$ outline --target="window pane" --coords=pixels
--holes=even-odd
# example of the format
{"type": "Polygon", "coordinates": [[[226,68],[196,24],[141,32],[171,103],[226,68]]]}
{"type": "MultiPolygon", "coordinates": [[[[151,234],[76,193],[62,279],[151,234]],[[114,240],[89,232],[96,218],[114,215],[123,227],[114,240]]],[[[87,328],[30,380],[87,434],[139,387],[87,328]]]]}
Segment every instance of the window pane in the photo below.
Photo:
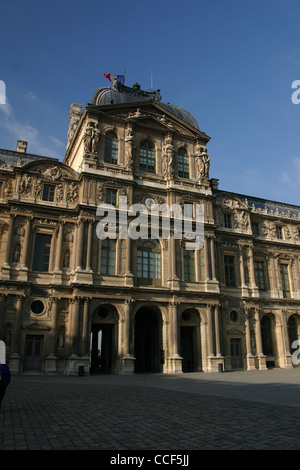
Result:
{"type": "Polygon", "coordinates": [[[178,173],[179,177],[185,178],[189,178],[189,162],[188,157],[185,150],[184,149],[180,149],[178,155],[178,173]]]}

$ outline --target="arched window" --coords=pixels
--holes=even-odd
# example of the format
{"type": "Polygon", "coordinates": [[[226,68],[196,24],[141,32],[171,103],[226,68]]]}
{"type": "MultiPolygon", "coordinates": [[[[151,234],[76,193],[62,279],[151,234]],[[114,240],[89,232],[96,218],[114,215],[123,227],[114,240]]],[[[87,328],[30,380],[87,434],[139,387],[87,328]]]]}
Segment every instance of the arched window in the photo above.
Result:
{"type": "Polygon", "coordinates": [[[149,141],[142,141],[140,145],[140,152],[139,167],[141,171],[146,172],[155,173],[155,158],[154,145],[149,141]]]}
{"type": "Polygon", "coordinates": [[[106,163],[117,164],[118,162],[118,141],[117,137],[115,133],[110,132],[106,134],[105,139],[105,151],[104,160],[106,163]]]}
{"type": "Polygon", "coordinates": [[[146,284],[161,285],[161,255],[159,242],[145,241],[139,245],[137,249],[137,276],[139,284],[146,284]]]}
{"type": "Polygon", "coordinates": [[[272,337],[271,326],[271,318],[266,315],[262,317],[261,323],[262,343],[263,348],[263,352],[266,356],[270,356],[274,354],[272,337]]]}
{"type": "Polygon", "coordinates": [[[184,148],[180,148],[178,152],[178,176],[184,178],[189,178],[189,159],[186,151],[184,148]]]}

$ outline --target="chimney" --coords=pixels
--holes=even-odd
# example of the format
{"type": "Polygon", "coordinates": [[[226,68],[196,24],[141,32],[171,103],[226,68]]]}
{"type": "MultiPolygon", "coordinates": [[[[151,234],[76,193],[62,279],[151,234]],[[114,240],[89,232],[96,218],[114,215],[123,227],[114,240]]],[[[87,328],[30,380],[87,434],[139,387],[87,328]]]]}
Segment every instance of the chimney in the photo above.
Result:
{"type": "Polygon", "coordinates": [[[29,144],[25,141],[18,140],[17,143],[17,152],[24,153],[26,153],[27,149],[27,144],[29,144]]]}

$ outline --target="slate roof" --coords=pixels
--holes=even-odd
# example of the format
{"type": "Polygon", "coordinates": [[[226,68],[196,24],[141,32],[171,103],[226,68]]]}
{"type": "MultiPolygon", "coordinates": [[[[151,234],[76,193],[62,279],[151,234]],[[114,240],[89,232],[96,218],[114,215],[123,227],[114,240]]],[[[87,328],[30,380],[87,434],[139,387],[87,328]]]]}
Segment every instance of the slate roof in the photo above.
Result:
{"type": "Polygon", "coordinates": [[[94,94],[92,100],[92,105],[103,106],[113,104],[130,103],[144,101],[150,101],[159,102],[160,105],[190,125],[199,130],[198,124],[194,117],[187,111],[185,109],[173,104],[162,102],[161,99],[160,90],[154,91],[145,91],[141,90],[139,84],[136,84],[132,87],[127,87],[118,83],[112,87],[103,87],[98,89],[94,94]]]}

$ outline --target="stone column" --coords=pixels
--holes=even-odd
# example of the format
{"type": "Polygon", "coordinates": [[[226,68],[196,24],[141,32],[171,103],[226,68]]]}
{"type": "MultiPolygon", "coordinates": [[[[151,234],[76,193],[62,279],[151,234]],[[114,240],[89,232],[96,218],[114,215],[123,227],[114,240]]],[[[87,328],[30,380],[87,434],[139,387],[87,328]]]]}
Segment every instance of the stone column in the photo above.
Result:
{"type": "Polygon", "coordinates": [[[91,271],[92,271],[91,265],[91,261],[92,243],[92,236],[93,220],[88,220],[88,228],[87,247],[86,268],[86,270],[91,271]]]}
{"type": "Polygon", "coordinates": [[[208,348],[207,353],[208,351],[208,357],[215,357],[214,351],[213,332],[213,316],[214,306],[208,305],[207,308],[207,344],[208,348]]]}
{"type": "Polygon", "coordinates": [[[215,255],[215,239],[216,238],[212,237],[210,239],[211,260],[212,270],[212,279],[213,281],[217,281],[216,276],[216,272],[215,255]]]}
{"type": "Polygon", "coordinates": [[[208,242],[209,244],[207,235],[206,237],[205,235],[204,242],[204,247],[205,265],[205,281],[211,280],[210,279],[210,272],[209,265],[208,242]]]}
{"type": "Polygon", "coordinates": [[[89,354],[89,348],[88,350],[89,340],[88,330],[89,324],[89,304],[91,299],[87,297],[85,299],[84,297],[83,317],[82,333],[82,337],[81,352],[83,356],[88,356],[89,354]]]}
{"type": "Polygon", "coordinates": [[[182,357],[180,357],[178,352],[179,350],[178,325],[178,302],[174,301],[169,303],[169,355],[168,357],[169,371],[173,373],[182,373],[182,357]]]}
{"type": "Polygon", "coordinates": [[[71,300],[72,307],[71,314],[72,312],[71,323],[71,328],[72,348],[72,356],[70,357],[77,357],[79,354],[79,327],[80,307],[81,299],[80,297],[76,297],[72,299],[71,300]]]}
{"type": "Polygon", "coordinates": [[[125,286],[132,286],[133,284],[133,276],[131,268],[132,264],[131,260],[132,256],[132,246],[131,239],[129,234],[129,230],[127,230],[126,248],[127,254],[126,259],[126,263],[125,282],[125,286]]]}
{"type": "Polygon", "coordinates": [[[263,353],[262,343],[261,328],[259,312],[259,308],[255,308],[255,326],[256,346],[256,350],[258,361],[259,369],[264,370],[266,369],[266,357],[263,353]]]}
{"type": "Polygon", "coordinates": [[[13,374],[16,374],[20,372],[20,359],[21,361],[20,350],[21,329],[22,323],[22,313],[23,295],[17,295],[17,299],[15,319],[13,330],[12,343],[12,353],[9,358],[10,362],[10,369],[13,374]]]}
{"type": "Polygon", "coordinates": [[[246,287],[245,280],[244,260],[243,247],[243,246],[239,246],[239,250],[240,266],[241,285],[242,288],[244,288],[246,287]]]}
{"type": "Polygon", "coordinates": [[[251,345],[250,328],[250,309],[245,308],[245,324],[246,344],[246,352],[247,370],[255,370],[255,358],[252,353],[251,345]]]}
{"type": "Polygon", "coordinates": [[[12,246],[13,237],[14,221],[15,216],[14,214],[10,214],[9,226],[8,227],[7,239],[5,257],[4,266],[9,268],[10,267],[12,246]]]}
{"type": "Polygon", "coordinates": [[[23,251],[21,263],[21,268],[29,269],[28,268],[28,259],[29,245],[32,233],[31,230],[31,219],[29,216],[26,221],[25,230],[25,238],[23,247],[23,251]]]}
{"type": "Polygon", "coordinates": [[[2,293],[0,293],[0,337],[3,341],[4,340],[4,336],[3,338],[4,332],[4,322],[5,306],[6,294],[2,293]]]}
{"type": "Polygon", "coordinates": [[[61,258],[62,250],[63,232],[63,224],[60,223],[58,230],[57,243],[56,248],[55,267],[55,271],[61,271],[61,258]]]}
{"type": "Polygon", "coordinates": [[[78,234],[77,240],[76,255],[76,270],[82,270],[82,262],[83,246],[84,226],[84,220],[82,219],[80,219],[78,223],[78,228],[77,226],[78,234]]]}
{"type": "Polygon", "coordinates": [[[171,230],[169,241],[169,277],[170,287],[173,289],[179,289],[179,278],[177,277],[176,266],[176,248],[174,236],[174,232],[172,231],[171,230]]]}
{"type": "Polygon", "coordinates": [[[124,317],[122,334],[123,334],[122,342],[123,346],[123,351],[122,364],[123,368],[122,373],[134,373],[134,363],[135,359],[132,354],[131,347],[132,324],[132,320],[131,316],[132,308],[133,301],[130,299],[126,299],[124,306],[124,317]]]}
{"type": "Polygon", "coordinates": [[[282,316],[282,338],[283,348],[284,362],[283,366],[286,368],[293,368],[292,359],[292,355],[290,351],[290,346],[288,333],[287,322],[287,313],[286,311],[282,311],[281,318],[282,316]]]}
{"type": "Polygon", "coordinates": [[[216,345],[216,356],[218,357],[222,357],[221,351],[220,332],[220,326],[219,311],[219,307],[215,305],[214,310],[215,327],[216,345]]]}
{"type": "Polygon", "coordinates": [[[48,355],[46,359],[46,374],[55,374],[57,370],[56,367],[56,363],[57,359],[56,355],[57,335],[57,326],[58,310],[58,306],[59,298],[52,298],[51,321],[51,329],[48,340],[48,355]]]}

